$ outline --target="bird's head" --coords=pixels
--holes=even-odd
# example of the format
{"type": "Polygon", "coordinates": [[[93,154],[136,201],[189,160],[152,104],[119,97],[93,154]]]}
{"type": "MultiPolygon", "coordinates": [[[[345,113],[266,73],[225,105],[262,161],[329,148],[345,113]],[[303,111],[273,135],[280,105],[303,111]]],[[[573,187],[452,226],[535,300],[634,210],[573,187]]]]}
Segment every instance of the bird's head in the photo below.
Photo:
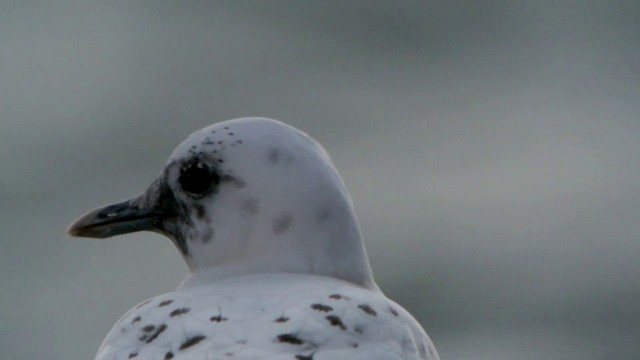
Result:
{"type": "Polygon", "coordinates": [[[262,272],[282,272],[305,273],[335,277],[368,287],[375,287],[350,197],[341,179],[321,145],[299,130],[277,121],[263,118],[242,118],[214,124],[192,134],[176,148],[159,176],[144,193],[133,199],[97,209],[83,216],[70,226],[68,233],[73,236],[101,238],[143,230],[158,232],[170,238],[180,251],[192,272],[207,270],[228,276],[262,272]]]}

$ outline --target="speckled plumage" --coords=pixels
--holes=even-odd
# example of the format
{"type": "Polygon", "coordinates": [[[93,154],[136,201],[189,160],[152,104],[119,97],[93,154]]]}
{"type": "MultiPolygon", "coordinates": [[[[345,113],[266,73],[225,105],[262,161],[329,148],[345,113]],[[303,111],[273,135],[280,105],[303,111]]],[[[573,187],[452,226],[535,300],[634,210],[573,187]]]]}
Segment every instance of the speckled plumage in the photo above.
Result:
{"type": "Polygon", "coordinates": [[[139,197],[93,211],[76,221],[69,229],[70,235],[102,238],[142,230],[154,231],[168,236],[180,250],[192,273],[175,292],[154,297],[133,308],[114,326],[98,352],[96,360],[145,359],[249,359],[297,360],[412,359],[437,360],[438,356],[429,338],[412,316],[383,295],[374,282],[351,200],[341,179],[323,148],[307,135],[283,123],[264,118],[245,118],[218,123],[193,133],[174,151],[157,180],[139,197]]]}
{"type": "Polygon", "coordinates": [[[435,349],[414,319],[399,306],[378,293],[341,281],[325,277],[293,274],[259,274],[228,279],[207,285],[182,288],[177,291],[155,297],[133,309],[116,324],[100,349],[97,359],[104,360],[137,359],[224,359],[310,359],[319,360],[342,359],[435,359],[435,349]]]}

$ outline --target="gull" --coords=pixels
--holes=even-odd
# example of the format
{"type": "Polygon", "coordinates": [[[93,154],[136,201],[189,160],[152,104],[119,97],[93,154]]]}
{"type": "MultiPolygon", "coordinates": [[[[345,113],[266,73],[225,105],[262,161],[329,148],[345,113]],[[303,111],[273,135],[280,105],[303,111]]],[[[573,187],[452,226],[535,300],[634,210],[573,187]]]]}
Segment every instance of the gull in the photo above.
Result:
{"type": "Polygon", "coordinates": [[[322,146],[303,132],[276,120],[255,117],[235,119],[214,124],[193,133],[174,150],[157,179],[138,197],[94,210],[76,220],[67,231],[72,236],[103,238],[144,230],[159,233],[171,239],[188,265],[190,274],[175,291],[148,299],[127,312],[111,329],[97,352],[96,360],[146,359],[335,360],[439,359],[432,342],[419,324],[407,311],[384,295],[374,280],[351,199],[342,180],[322,146]]]}

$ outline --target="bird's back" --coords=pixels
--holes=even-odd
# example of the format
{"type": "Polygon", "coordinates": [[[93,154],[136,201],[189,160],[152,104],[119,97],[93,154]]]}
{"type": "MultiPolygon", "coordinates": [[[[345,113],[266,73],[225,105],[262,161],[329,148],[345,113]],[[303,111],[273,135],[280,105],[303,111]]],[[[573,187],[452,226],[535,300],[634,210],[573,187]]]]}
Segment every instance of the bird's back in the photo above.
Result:
{"type": "Polygon", "coordinates": [[[398,305],[386,298],[382,293],[370,290],[339,280],[321,276],[286,274],[261,274],[231,278],[211,283],[188,287],[149,299],[131,310],[118,321],[105,340],[96,358],[100,360],[141,359],[261,359],[323,360],[358,359],[439,359],[430,340],[412,316],[398,305]]]}

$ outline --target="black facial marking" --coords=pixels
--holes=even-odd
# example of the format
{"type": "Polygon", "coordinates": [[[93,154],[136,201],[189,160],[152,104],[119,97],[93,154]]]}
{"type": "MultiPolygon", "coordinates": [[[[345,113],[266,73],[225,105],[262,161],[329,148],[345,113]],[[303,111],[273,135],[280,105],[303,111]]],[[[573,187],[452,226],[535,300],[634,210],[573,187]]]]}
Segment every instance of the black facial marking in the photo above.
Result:
{"type": "Polygon", "coordinates": [[[357,306],[359,308],[367,314],[371,316],[377,316],[377,312],[370,306],[366,304],[361,304],[357,306]]]}
{"type": "Polygon", "coordinates": [[[274,234],[279,235],[288,230],[291,224],[293,219],[290,215],[285,215],[280,217],[276,218],[272,224],[272,227],[274,234]]]}
{"type": "Polygon", "coordinates": [[[282,316],[278,318],[273,321],[279,323],[284,323],[288,321],[289,319],[288,317],[282,316]]]}
{"type": "Polygon", "coordinates": [[[170,313],[170,317],[173,317],[182,315],[187,313],[191,310],[188,308],[179,308],[174,310],[170,313]]]}
{"type": "Polygon", "coordinates": [[[304,343],[304,341],[300,339],[296,336],[292,334],[282,334],[277,336],[277,341],[282,343],[286,343],[294,345],[300,345],[304,343]]]}
{"type": "MultiPolygon", "coordinates": [[[[147,338],[145,342],[148,343],[150,343],[156,339],[160,334],[166,330],[167,326],[168,325],[162,324],[161,324],[151,336],[147,338]]],[[[145,341],[143,340],[141,339],[141,341],[145,341]]]]}
{"type": "Polygon", "coordinates": [[[147,206],[151,203],[165,214],[154,226],[156,231],[167,236],[172,240],[183,256],[190,256],[184,235],[182,232],[182,225],[191,226],[190,209],[183,203],[178,201],[168,184],[168,172],[165,172],[161,178],[151,184],[147,192],[155,195],[152,197],[140,199],[140,206],[147,206]]]}
{"type": "Polygon", "coordinates": [[[201,335],[196,335],[186,340],[180,345],[179,350],[183,350],[197,344],[206,338],[205,336],[201,335]]]}
{"type": "Polygon", "coordinates": [[[198,219],[203,220],[206,218],[206,210],[204,206],[196,203],[194,205],[196,216],[198,219]]]}
{"type": "Polygon", "coordinates": [[[333,309],[331,306],[325,305],[318,303],[311,305],[311,308],[320,312],[329,312],[333,310],[333,309]]]}
{"type": "Polygon", "coordinates": [[[220,176],[215,169],[213,169],[199,159],[197,158],[186,163],[181,167],[178,181],[181,187],[186,193],[195,198],[200,198],[212,192],[220,181],[220,176]]]}
{"type": "Polygon", "coordinates": [[[224,317],[221,315],[215,315],[210,318],[210,321],[215,322],[223,322],[228,320],[228,318],[224,317]]]}
{"type": "Polygon", "coordinates": [[[326,318],[332,326],[334,326],[338,327],[342,330],[346,330],[346,327],[342,321],[338,316],[332,315],[328,315],[326,318]]]}
{"type": "Polygon", "coordinates": [[[171,353],[170,351],[166,353],[164,359],[166,360],[173,359],[174,356],[172,352],[171,353]]]}

